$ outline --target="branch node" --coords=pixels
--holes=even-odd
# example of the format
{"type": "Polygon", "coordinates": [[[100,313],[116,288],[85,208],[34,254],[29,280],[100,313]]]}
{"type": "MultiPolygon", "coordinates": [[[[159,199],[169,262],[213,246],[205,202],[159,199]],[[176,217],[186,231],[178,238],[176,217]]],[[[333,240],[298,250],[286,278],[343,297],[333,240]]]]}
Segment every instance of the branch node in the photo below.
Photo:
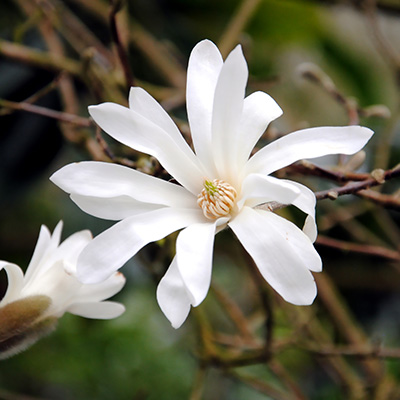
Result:
{"type": "Polygon", "coordinates": [[[371,176],[380,184],[386,183],[385,182],[385,171],[382,169],[376,169],[371,172],[371,176]]]}
{"type": "Polygon", "coordinates": [[[327,198],[332,199],[330,200],[335,200],[337,199],[339,195],[338,192],[331,190],[333,191],[329,191],[327,194],[327,198]]]}

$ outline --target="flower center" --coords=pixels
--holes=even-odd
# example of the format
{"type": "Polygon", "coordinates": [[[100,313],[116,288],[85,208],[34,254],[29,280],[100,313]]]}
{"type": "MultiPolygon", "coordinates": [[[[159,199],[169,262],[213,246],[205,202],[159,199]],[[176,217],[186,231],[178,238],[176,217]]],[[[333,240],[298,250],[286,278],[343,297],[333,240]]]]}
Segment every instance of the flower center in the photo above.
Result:
{"type": "Polygon", "coordinates": [[[201,207],[205,216],[210,219],[216,219],[228,215],[234,206],[237,193],[235,189],[228,183],[222,180],[214,179],[213,181],[205,180],[203,186],[204,186],[201,192],[198,196],[197,204],[201,207]]]}

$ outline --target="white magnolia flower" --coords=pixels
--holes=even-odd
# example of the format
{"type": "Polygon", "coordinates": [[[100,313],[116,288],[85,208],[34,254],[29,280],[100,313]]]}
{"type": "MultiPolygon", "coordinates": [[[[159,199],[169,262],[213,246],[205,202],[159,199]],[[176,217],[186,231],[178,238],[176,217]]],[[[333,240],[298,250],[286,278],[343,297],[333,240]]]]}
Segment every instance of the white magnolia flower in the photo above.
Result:
{"type": "Polygon", "coordinates": [[[125,283],[125,279],[123,275],[117,272],[96,284],[84,284],[76,278],[76,268],[78,256],[87,244],[91,242],[92,237],[89,231],[81,231],[74,234],[60,244],[62,221],[55,228],[52,236],[46,227],[42,226],[34,253],[27,269],[25,275],[19,266],[5,261],[0,261],[0,270],[4,269],[8,277],[8,285],[6,293],[0,302],[0,358],[5,358],[22,350],[53,329],[58,319],[66,312],[88,318],[109,319],[117,317],[123,313],[125,309],[122,304],[103,300],[112,296],[121,290],[125,283]]]}
{"type": "Polygon", "coordinates": [[[72,200],[85,212],[101,218],[120,221],[97,237],[81,254],[78,261],[78,275],[85,282],[95,282],[103,279],[119,268],[147,243],[158,240],[173,232],[182,229],[176,241],[176,255],[157,289],[157,297],[160,307],[175,328],[179,327],[187,317],[191,306],[197,306],[203,301],[208,291],[211,278],[214,235],[228,225],[254,260],[264,278],[286,301],[299,305],[309,305],[316,296],[316,287],[311,271],[321,271],[321,260],[313,246],[317,233],[315,221],[315,197],[312,191],[298,183],[274,178],[270,174],[301,159],[338,153],[351,154],[361,150],[374,132],[360,126],[311,128],[292,133],[266,146],[250,157],[251,151],[270,122],[280,116],[282,111],[273,99],[264,92],[255,92],[244,99],[248,73],[247,65],[240,46],[236,47],[224,62],[217,48],[212,42],[205,40],[196,45],[190,56],[187,81],[187,111],[195,153],[190,148],[169,116],[148,93],[137,87],[131,89],[128,108],[112,103],[106,103],[89,107],[89,112],[98,125],[116,140],[138,151],[154,156],[179,184],[168,182],[120,165],[98,162],[84,162],[67,165],[52,176],[51,180],[71,195],[72,200]],[[296,206],[307,215],[303,231],[287,220],[271,212],[253,207],[266,202],[277,202],[296,206]]]}

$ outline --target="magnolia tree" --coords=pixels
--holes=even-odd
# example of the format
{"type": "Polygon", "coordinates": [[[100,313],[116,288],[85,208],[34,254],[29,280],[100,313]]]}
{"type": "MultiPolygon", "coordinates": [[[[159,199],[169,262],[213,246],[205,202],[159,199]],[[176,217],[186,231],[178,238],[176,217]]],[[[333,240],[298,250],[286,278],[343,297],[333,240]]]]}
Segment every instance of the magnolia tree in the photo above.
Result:
{"type": "MultiPolygon", "coordinates": [[[[25,273],[12,260],[0,262],[7,275],[6,291],[0,303],[0,358],[12,357],[55,329],[58,320],[67,312],[86,318],[105,319],[119,318],[132,325],[138,324],[128,311],[138,289],[128,284],[125,291],[131,291],[127,306],[107,300],[122,289],[126,280],[119,270],[133,257],[142,259],[125,267],[126,274],[134,279],[130,269],[145,267],[155,282],[152,301],[160,306],[151,312],[158,321],[162,313],[175,330],[162,323],[156,328],[158,336],[176,339],[186,350],[190,342],[193,374],[183,398],[211,398],[218,385],[209,378],[210,371],[220,370],[238,386],[251,387],[255,393],[237,392],[237,398],[254,398],[256,392],[273,399],[303,399],[324,394],[324,386],[316,383],[320,373],[331,392],[352,399],[393,399],[400,395],[396,374],[385,368],[386,359],[400,357],[400,351],[382,344],[374,345],[345,304],[328,272],[323,272],[323,265],[332,252],[317,252],[320,248],[357,253],[360,260],[367,256],[399,264],[400,256],[397,240],[400,233],[387,209],[400,209],[399,194],[383,184],[400,176],[400,167],[385,162],[373,169],[371,140],[374,130],[359,124],[359,117],[389,118],[388,110],[383,106],[360,108],[355,100],[345,97],[315,64],[302,64],[299,69],[303,77],[317,84],[322,96],[330,95],[347,113],[348,124],[287,129],[276,123],[287,114],[270,95],[253,84],[248,88],[249,68],[239,39],[261,2],[243,1],[218,46],[208,39],[197,42],[189,54],[186,73],[168,47],[138,25],[132,25],[132,37],[117,16],[122,4],[76,1],[84,10],[110,24],[115,53],[102,45],[81,21],[75,34],[68,30],[77,17],[68,7],[55,3],[52,10],[41,4],[43,14],[37,26],[48,48],[46,53],[3,40],[0,49],[4,56],[24,63],[48,67],[61,73],[48,90],[59,90],[66,110],[57,111],[35,105],[42,93],[22,102],[2,101],[5,111],[22,110],[58,120],[67,145],[85,149],[78,158],[70,154],[67,165],[53,168],[50,181],[63,190],[78,207],[75,213],[116,222],[93,238],[89,231],[78,231],[60,244],[61,221],[52,234],[42,225],[34,253],[25,273]],[[135,60],[131,60],[126,39],[130,39],[169,83],[169,89],[137,80],[135,60]],[[353,218],[372,212],[386,221],[384,231],[392,240],[392,248],[361,233],[369,230],[353,218]],[[235,287],[244,287],[236,293],[229,278],[226,285],[212,277],[214,260],[237,273],[235,287]],[[61,38],[87,48],[81,61],[70,59],[61,38]],[[92,90],[92,98],[76,96],[76,79],[92,90]],[[347,233],[339,238],[331,228],[343,224],[347,233]],[[326,234],[318,236],[316,208],[326,234]],[[357,195],[363,205],[350,197],[347,202],[339,202],[342,195],[357,195]],[[334,200],[332,208],[319,204],[323,199],[334,200]],[[65,15],[65,25],[55,23],[55,16],[65,15]],[[334,164],[318,157],[336,155],[334,164]],[[217,233],[225,238],[215,243],[217,233]],[[253,368],[262,366],[264,374],[253,368]]],[[[126,379],[126,398],[137,397],[142,389],[151,397],[153,388],[145,383],[131,385],[126,379]]],[[[27,16],[37,7],[34,1],[16,2],[27,16]]],[[[231,398],[225,376],[220,393],[220,398],[231,398]]],[[[150,370],[154,360],[135,360],[150,370]]],[[[374,27],[374,9],[370,4],[369,18],[374,27]]],[[[60,208],[60,217],[68,227],[69,221],[60,208]]],[[[119,339],[118,327],[110,333],[119,339]]],[[[62,347],[59,351],[60,365],[64,356],[62,347]]],[[[124,302],[124,290],[118,299],[124,302]]]]}

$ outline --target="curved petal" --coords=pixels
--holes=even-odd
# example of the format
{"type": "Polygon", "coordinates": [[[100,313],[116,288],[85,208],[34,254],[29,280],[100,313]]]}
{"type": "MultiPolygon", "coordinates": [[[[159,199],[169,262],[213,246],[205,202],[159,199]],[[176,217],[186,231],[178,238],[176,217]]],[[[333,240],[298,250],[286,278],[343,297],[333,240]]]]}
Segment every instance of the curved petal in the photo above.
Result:
{"type": "Polygon", "coordinates": [[[281,180],[296,189],[300,190],[300,195],[294,199],[291,203],[305,213],[308,214],[304,223],[303,232],[309,237],[312,242],[315,242],[317,235],[317,228],[315,218],[315,214],[316,198],[314,192],[305,186],[299,183],[293,181],[285,180],[281,180]]]}
{"type": "Polygon", "coordinates": [[[216,87],[213,106],[212,123],[212,148],[217,169],[219,173],[219,177],[232,183],[237,176],[237,167],[239,124],[242,113],[246,86],[248,75],[247,64],[240,45],[238,45],[229,55],[225,61],[221,70],[216,87]]]}
{"type": "Polygon", "coordinates": [[[51,268],[52,269],[57,262],[62,262],[62,266],[60,266],[60,270],[63,271],[64,267],[68,274],[73,275],[75,274],[75,267],[78,256],[84,247],[91,241],[92,237],[90,231],[86,230],[77,232],[70,236],[55,249],[49,249],[40,261],[40,265],[32,275],[25,275],[24,283],[25,287],[39,285],[42,280],[47,279],[45,276],[51,268]]]}
{"type": "Polygon", "coordinates": [[[162,311],[171,323],[174,328],[176,329],[180,327],[186,319],[190,311],[191,306],[191,302],[190,298],[179,271],[175,257],[164,276],[161,280],[157,288],[157,292],[156,294],[158,303],[162,311]]]}
{"type": "Polygon", "coordinates": [[[242,188],[242,198],[237,202],[239,209],[245,204],[246,206],[253,207],[265,202],[274,201],[284,204],[290,204],[301,194],[300,190],[292,185],[288,184],[282,180],[269,176],[258,174],[251,174],[244,180],[242,188]]]}
{"type": "Polygon", "coordinates": [[[120,291],[125,284],[126,280],[123,274],[119,272],[116,272],[104,281],[100,282],[96,284],[86,285],[82,285],[76,295],[77,300],[79,303],[86,302],[92,302],[101,301],[113,296],[120,291]]]}
{"type": "Polygon", "coordinates": [[[89,214],[102,219],[118,221],[127,218],[131,216],[140,214],[165,207],[160,205],[141,202],[134,199],[128,196],[121,196],[110,198],[104,198],[76,195],[78,194],[71,194],[70,197],[73,202],[77,204],[80,209],[89,214]]]}
{"type": "Polygon", "coordinates": [[[84,283],[97,283],[105,279],[121,267],[127,261],[132,257],[144,246],[149,243],[163,238],[173,232],[194,223],[200,222],[203,217],[201,210],[194,210],[167,208],[157,210],[127,218],[119,222],[93,239],[94,240],[85,247],[78,259],[77,274],[79,279],[84,283]]]}
{"type": "Polygon", "coordinates": [[[59,260],[54,262],[46,272],[36,279],[28,281],[30,283],[25,284],[21,293],[24,297],[33,296],[39,294],[48,296],[52,301],[48,311],[51,316],[61,317],[79,289],[81,284],[74,275],[67,273],[64,268],[64,260],[59,260]]]}
{"type": "Polygon", "coordinates": [[[110,319],[118,317],[125,312],[125,308],[122,304],[114,302],[108,301],[103,302],[95,302],[75,303],[71,304],[66,310],[72,314],[80,316],[87,318],[98,319],[110,319]]]}
{"type": "Polygon", "coordinates": [[[237,139],[238,157],[238,163],[240,167],[244,166],[250,156],[252,150],[270,123],[277,118],[282,115],[282,110],[271,96],[263,92],[259,91],[254,93],[253,93],[244,99],[243,111],[239,126],[239,134],[237,139]]]}
{"type": "Polygon", "coordinates": [[[108,198],[120,196],[129,196],[139,201],[147,203],[181,207],[189,207],[193,202],[196,203],[196,197],[193,201],[193,195],[180,185],[171,183],[124,166],[103,162],[95,162],[90,161],[69,164],[54,173],[49,179],[67,193],[93,197],[108,198]]]}
{"type": "Polygon", "coordinates": [[[246,250],[252,257],[264,278],[286,301],[298,305],[308,305],[313,302],[317,291],[314,279],[309,269],[316,270],[321,263],[320,257],[305,234],[292,223],[270,212],[244,207],[241,213],[228,223],[246,250]]]}
{"type": "Polygon", "coordinates": [[[139,87],[131,87],[129,95],[129,106],[131,110],[139,114],[159,127],[169,134],[183,151],[186,152],[188,146],[178,128],[172,119],[159,103],[148,93],[143,89],[139,87]]]}
{"type": "Polygon", "coordinates": [[[191,225],[179,233],[176,244],[176,261],[180,274],[190,296],[192,305],[197,307],[204,299],[208,292],[211,280],[212,265],[213,247],[217,221],[209,222],[191,225]]]}
{"type": "Polygon", "coordinates": [[[25,274],[24,281],[25,284],[32,281],[36,280],[38,276],[44,273],[51,265],[48,264],[47,261],[54,253],[57,249],[59,245],[63,226],[63,222],[59,221],[50,237],[48,228],[42,225],[40,230],[39,237],[36,247],[39,246],[39,251],[37,254],[35,249],[34,254],[29,264],[25,274]]]}
{"type": "MultiPolygon", "coordinates": [[[[208,40],[203,40],[195,46],[190,55],[187,73],[187,86],[186,93],[188,118],[194,147],[197,155],[204,165],[213,169],[214,162],[212,157],[211,142],[211,134],[212,112],[215,89],[217,82],[223,63],[222,57],[218,49],[215,44],[208,40]]],[[[215,174],[215,171],[209,171],[209,173],[215,174]]]]}
{"type": "Polygon", "coordinates": [[[76,271],[76,266],[77,260],[79,255],[82,251],[92,239],[92,233],[88,230],[83,230],[73,234],[61,243],[57,249],[53,253],[46,262],[51,265],[55,264],[57,261],[62,260],[64,263],[64,268],[68,274],[75,275],[76,271]]]}
{"type": "Polygon", "coordinates": [[[105,103],[98,105],[89,107],[89,113],[99,126],[107,133],[118,141],[138,151],[154,156],[173,177],[190,191],[196,195],[200,192],[204,174],[195,155],[183,138],[177,141],[176,136],[172,137],[160,127],[150,120],[130,109],[113,103],[105,103]]]}
{"type": "Polygon", "coordinates": [[[248,162],[246,166],[246,174],[254,172],[268,174],[287,166],[301,159],[307,159],[332,154],[351,154],[355,153],[364,147],[374,132],[367,128],[358,126],[347,126],[345,127],[322,127],[306,129],[291,133],[269,144],[257,152],[248,162]]]}
{"type": "Polygon", "coordinates": [[[31,279],[31,277],[35,272],[38,268],[40,262],[48,250],[50,245],[51,239],[51,235],[49,230],[46,226],[42,225],[40,229],[39,237],[35,247],[34,253],[28,266],[25,273],[25,279],[27,280],[31,279]]]}
{"type": "Polygon", "coordinates": [[[20,267],[15,264],[9,263],[4,261],[0,261],[0,270],[5,269],[7,275],[8,283],[7,290],[4,296],[0,301],[0,305],[2,306],[8,303],[16,300],[19,298],[23,285],[24,275],[20,267]]]}

